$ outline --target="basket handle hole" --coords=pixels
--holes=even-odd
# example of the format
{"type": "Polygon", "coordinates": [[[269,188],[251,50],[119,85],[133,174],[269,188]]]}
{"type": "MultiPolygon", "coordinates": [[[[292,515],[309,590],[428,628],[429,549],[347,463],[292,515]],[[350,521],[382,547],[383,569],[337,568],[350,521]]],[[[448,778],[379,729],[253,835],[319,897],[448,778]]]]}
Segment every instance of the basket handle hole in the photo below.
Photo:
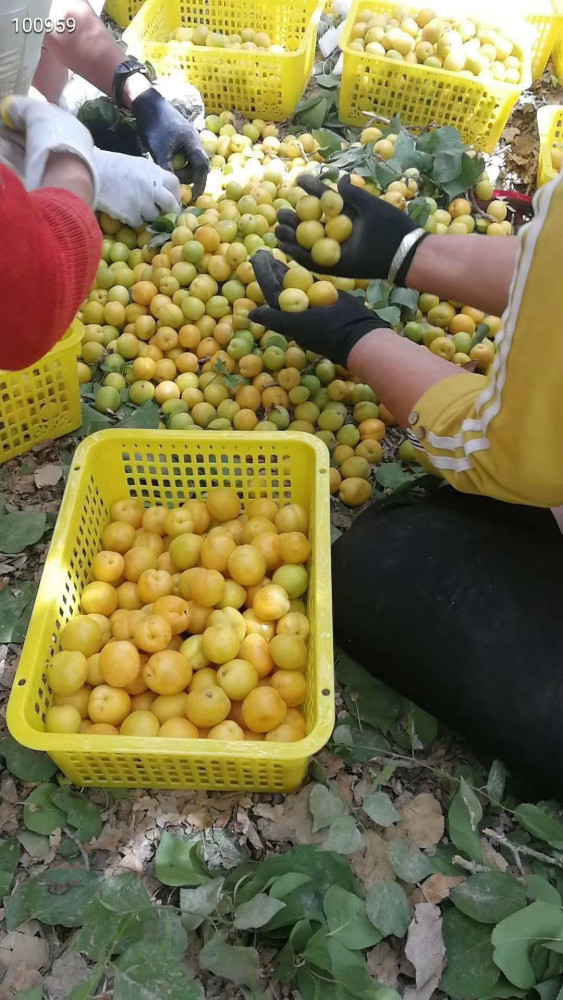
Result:
{"type": "Polygon", "coordinates": [[[324,688],[321,693],[322,693],[323,696],[330,696],[331,693],[329,689],[328,688],[324,688]]]}

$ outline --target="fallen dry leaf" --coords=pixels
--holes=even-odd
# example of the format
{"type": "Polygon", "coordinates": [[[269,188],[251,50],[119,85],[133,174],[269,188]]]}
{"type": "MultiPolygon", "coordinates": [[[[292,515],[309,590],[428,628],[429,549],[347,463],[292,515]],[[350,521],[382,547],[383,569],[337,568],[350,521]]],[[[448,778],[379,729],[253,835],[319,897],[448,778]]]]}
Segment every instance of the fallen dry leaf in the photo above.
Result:
{"type": "Polygon", "coordinates": [[[416,986],[407,988],[404,993],[404,1000],[430,1000],[440,981],[444,965],[445,947],[442,935],[442,921],[439,907],[430,903],[418,903],[415,908],[415,915],[409,926],[405,948],[405,954],[416,970],[416,986]]]}
{"type": "Polygon", "coordinates": [[[283,803],[273,807],[275,818],[271,820],[263,818],[257,820],[257,827],[262,837],[269,841],[280,844],[288,843],[295,844],[320,844],[323,838],[323,831],[313,834],[312,827],[312,817],[308,803],[310,791],[310,786],[306,785],[295,794],[287,796],[283,803]]]}
{"type": "Polygon", "coordinates": [[[367,829],[364,835],[364,846],[350,857],[351,867],[365,889],[379,881],[395,881],[395,875],[389,863],[387,843],[377,832],[367,829]]]}
{"type": "Polygon", "coordinates": [[[0,942],[0,967],[10,968],[25,967],[34,970],[40,970],[47,967],[49,963],[49,950],[47,941],[31,932],[24,925],[17,930],[6,934],[0,942]]]}
{"type": "Polygon", "coordinates": [[[382,941],[366,953],[366,958],[368,970],[373,979],[378,983],[382,983],[397,991],[399,985],[400,959],[400,951],[395,949],[386,941],[382,941]]]}
{"type": "Polygon", "coordinates": [[[494,848],[489,841],[484,837],[480,837],[480,844],[482,849],[484,861],[499,871],[504,872],[509,866],[508,861],[498,852],[494,848]]]}
{"type": "Polygon", "coordinates": [[[409,903],[412,905],[425,902],[437,904],[449,897],[450,891],[465,880],[464,876],[447,876],[440,873],[437,873],[432,875],[423,882],[419,889],[418,887],[409,895],[409,903]]]}
{"type": "Polygon", "coordinates": [[[66,951],[53,964],[50,974],[45,978],[44,985],[47,997],[51,1000],[66,1000],[73,989],[89,977],[89,968],[81,955],[76,952],[66,951]]]}
{"type": "Polygon", "coordinates": [[[400,831],[404,831],[407,838],[419,848],[427,848],[433,846],[439,842],[443,835],[445,826],[444,819],[440,805],[434,796],[428,793],[421,793],[408,801],[401,810],[403,819],[397,826],[400,831]]]}
{"type": "Polygon", "coordinates": [[[53,487],[59,482],[62,477],[63,473],[62,467],[57,464],[47,464],[37,469],[34,475],[34,479],[35,483],[38,488],[49,487],[53,487]]]}

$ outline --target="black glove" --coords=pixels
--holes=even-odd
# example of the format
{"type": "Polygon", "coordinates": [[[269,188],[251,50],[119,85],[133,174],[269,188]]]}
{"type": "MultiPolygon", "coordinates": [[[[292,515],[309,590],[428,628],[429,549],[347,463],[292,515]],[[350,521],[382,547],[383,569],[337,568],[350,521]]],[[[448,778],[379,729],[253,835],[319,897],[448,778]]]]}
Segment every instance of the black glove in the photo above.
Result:
{"type": "MultiPolygon", "coordinates": [[[[348,176],[344,175],[338,183],[338,190],[344,201],[343,212],[353,220],[353,231],[349,238],[341,244],[341,257],[337,265],[325,269],[314,264],[310,252],[297,243],[295,233],[299,220],[295,212],[288,209],[280,209],[278,216],[279,224],[275,233],[283,250],[305,267],[315,272],[331,273],[342,277],[363,278],[380,278],[392,280],[397,284],[401,284],[405,277],[419,242],[429,234],[417,227],[407,214],[383,200],[350,183],[348,176]],[[399,249],[408,235],[409,239],[398,255],[399,249]]],[[[318,179],[308,174],[301,174],[295,182],[306,192],[319,198],[330,189],[318,179]]]]}
{"type": "Polygon", "coordinates": [[[209,167],[209,160],[202,146],[199,132],[186,121],[182,114],[170,105],[157,90],[151,87],[138,96],[132,103],[131,111],[136,118],[138,133],[142,143],[159,166],[173,173],[172,159],[176,153],[183,154],[187,161],[185,168],[177,172],[181,183],[192,183],[194,200],[203,192],[209,167]]]}
{"type": "Polygon", "coordinates": [[[372,313],[355,297],[345,292],[339,292],[338,302],[328,306],[317,306],[300,313],[283,312],[279,309],[278,299],[283,287],[284,276],[288,270],[287,266],[266,251],[258,251],[251,259],[256,279],[268,304],[252,310],[248,316],[251,320],[294,340],[304,349],[312,351],[346,368],[348,356],[356,343],[365,335],[375,329],[390,326],[372,313]]]}

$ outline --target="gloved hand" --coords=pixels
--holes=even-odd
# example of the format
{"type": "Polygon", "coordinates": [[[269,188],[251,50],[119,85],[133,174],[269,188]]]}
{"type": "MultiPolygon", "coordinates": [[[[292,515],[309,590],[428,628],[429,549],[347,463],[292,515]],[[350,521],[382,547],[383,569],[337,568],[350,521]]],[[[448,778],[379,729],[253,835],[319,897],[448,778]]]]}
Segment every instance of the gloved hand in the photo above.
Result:
{"type": "Polygon", "coordinates": [[[332,305],[312,307],[303,312],[284,312],[279,309],[278,299],[283,287],[284,276],[288,270],[287,266],[267,252],[260,250],[251,259],[256,279],[268,304],[252,310],[248,316],[251,320],[294,340],[304,349],[309,350],[328,358],[337,364],[347,368],[348,356],[355,345],[363,336],[375,329],[391,326],[371,313],[356,297],[340,291],[338,301],[332,305]]]}
{"type": "Polygon", "coordinates": [[[49,156],[53,153],[66,153],[77,157],[83,161],[91,174],[95,205],[98,191],[98,178],[95,164],[93,143],[89,132],[74,116],[52,104],[16,95],[3,99],[1,111],[4,124],[18,132],[25,133],[25,154],[23,182],[28,191],[40,188],[49,156]]]}
{"type": "Polygon", "coordinates": [[[198,131],[186,121],[182,114],[170,105],[157,90],[151,87],[139,95],[132,103],[131,110],[136,119],[139,137],[157,164],[166,170],[172,171],[172,159],[175,154],[183,154],[187,161],[186,166],[177,173],[183,183],[193,183],[193,201],[203,192],[209,167],[209,160],[203,148],[198,131]]]}
{"type": "Polygon", "coordinates": [[[164,170],[144,157],[139,157],[101,150],[94,148],[94,161],[99,179],[99,192],[95,207],[111,216],[133,227],[139,226],[145,221],[150,221],[162,214],[169,212],[180,212],[181,208],[180,182],[174,174],[164,170]]]}
{"type": "MultiPolygon", "coordinates": [[[[350,183],[345,174],[338,183],[338,190],[344,201],[343,213],[349,216],[353,222],[352,234],[341,246],[341,257],[337,265],[325,269],[314,264],[309,250],[302,248],[297,242],[295,232],[300,221],[293,210],[281,209],[278,215],[279,224],[275,232],[282,249],[294,259],[310,270],[355,278],[388,278],[397,284],[401,284],[418,243],[429,234],[418,228],[409,216],[394,206],[350,183]]],[[[304,173],[297,178],[296,183],[306,192],[319,198],[330,189],[318,179],[304,173]]]]}

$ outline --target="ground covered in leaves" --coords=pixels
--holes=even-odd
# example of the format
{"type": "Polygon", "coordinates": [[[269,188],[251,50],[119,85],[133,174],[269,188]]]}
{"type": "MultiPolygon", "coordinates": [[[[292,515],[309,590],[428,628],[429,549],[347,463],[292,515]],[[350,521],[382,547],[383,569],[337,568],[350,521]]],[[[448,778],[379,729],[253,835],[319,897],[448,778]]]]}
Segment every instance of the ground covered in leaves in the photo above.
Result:
{"type": "MultiPolygon", "coordinates": [[[[563,998],[563,829],[558,802],[522,803],[499,760],[482,766],[465,743],[439,728],[433,718],[373,678],[342,654],[337,654],[337,717],[331,744],[312,761],[305,785],[292,796],[197,792],[81,790],[69,786],[47,757],[21,748],[6,734],[5,711],[76,437],[41,446],[0,468],[0,771],[0,1000],[86,1000],[93,997],[120,1000],[282,1000],[429,1000],[434,995],[460,1000],[496,1000],[513,997],[563,998]]],[[[536,108],[562,99],[563,91],[548,73],[523,97],[505,131],[496,160],[499,185],[527,194],[533,192],[537,159],[536,108]]],[[[400,488],[407,477],[402,466],[387,460],[375,485],[379,490],[400,488]]],[[[350,512],[333,499],[332,520],[336,533],[349,525],[350,512]]],[[[385,458],[390,460],[401,437],[393,432],[385,458]]]]}

